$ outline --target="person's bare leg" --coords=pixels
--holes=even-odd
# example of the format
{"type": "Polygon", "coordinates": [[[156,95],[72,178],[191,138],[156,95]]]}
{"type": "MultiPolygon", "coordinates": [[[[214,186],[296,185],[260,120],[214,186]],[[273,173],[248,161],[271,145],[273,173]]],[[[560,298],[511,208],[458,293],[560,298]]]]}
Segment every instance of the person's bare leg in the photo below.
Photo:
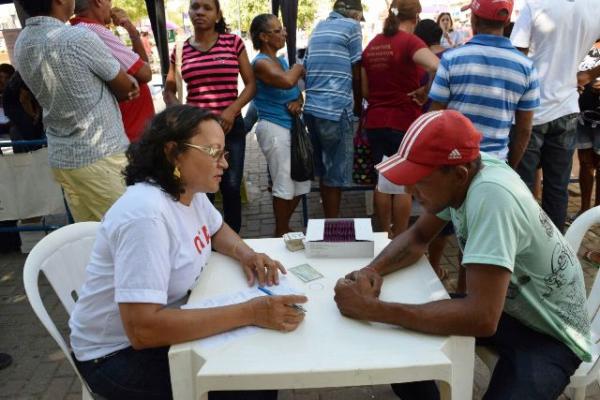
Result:
{"type": "Polygon", "coordinates": [[[320,189],[321,199],[322,199],[325,218],[339,218],[339,213],[341,197],[341,188],[328,186],[321,181],[320,185],[320,189]]]}
{"type": "Polygon", "coordinates": [[[600,155],[598,154],[594,151],[593,156],[594,165],[595,185],[595,193],[594,206],[596,206],[600,205],[600,155]]]}
{"type": "Polygon", "coordinates": [[[289,224],[290,212],[290,204],[292,201],[273,196],[273,207],[275,218],[275,236],[280,237],[284,234],[290,232],[289,224]]]}
{"type": "Polygon", "coordinates": [[[301,198],[301,196],[295,196],[294,198],[288,201],[287,200],[288,206],[287,229],[289,232],[293,231],[289,224],[290,220],[298,205],[301,198]]]}
{"type": "Polygon", "coordinates": [[[533,191],[534,197],[538,200],[540,200],[542,196],[542,177],[543,179],[542,173],[542,169],[538,168],[536,172],[535,179],[535,181],[533,191]]]}
{"type": "Polygon", "coordinates": [[[440,279],[445,278],[445,272],[440,266],[443,253],[447,240],[447,235],[439,235],[430,242],[428,249],[428,255],[429,261],[434,270],[440,279]]]}
{"type": "Polygon", "coordinates": [[[401,233],[408,229],[408,227],[412,205],[412,195],[408,194],[396,194],[392,196],[392,237],[395,237],[401,233]]]}
{"type": "Polygon", "coordinates": [[[589,209],[591,204],[591,197],[594,181],[594,177],[593,150],[591,149],[578,149],[578,155],[580,167],[579,174],[579,183],[581,194],[581,205],[579,215],[589,209]]]}
{"type": "Polygon", "coordinates": [[[380,192],[376,188],[374,191],[374,210],[377,222],[381,230],[388,233],[388,235],[391,239],[392,231],[391,233],[392,203],[392,195],[380,192]]]}

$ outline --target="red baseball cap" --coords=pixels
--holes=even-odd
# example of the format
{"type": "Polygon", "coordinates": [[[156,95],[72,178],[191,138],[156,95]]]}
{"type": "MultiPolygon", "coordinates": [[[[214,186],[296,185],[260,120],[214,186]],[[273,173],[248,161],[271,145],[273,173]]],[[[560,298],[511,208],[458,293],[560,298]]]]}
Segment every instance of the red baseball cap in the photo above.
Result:
{"type": "Polygon", "coordinates": [[[461,8],[461,11],[465,11],[469,9],[477,16],[487,20],[500,21],[504,22],[509,21],[512,13],[514,3],[513,0],[473,0],[470,4],[461,8]]]}
{"type": "Polygon", "coordinates": [[[470,120],[458,111],[450,110],[444,110],[425,113],[412,123],[404,137],[397,154],[378,164],[376,168],[385,178],[398,185],[412,185],[433,172],[437,168],[447,165],[459,165],[476,159],[480,154],[481,133],[475,128],[470,120]]]}

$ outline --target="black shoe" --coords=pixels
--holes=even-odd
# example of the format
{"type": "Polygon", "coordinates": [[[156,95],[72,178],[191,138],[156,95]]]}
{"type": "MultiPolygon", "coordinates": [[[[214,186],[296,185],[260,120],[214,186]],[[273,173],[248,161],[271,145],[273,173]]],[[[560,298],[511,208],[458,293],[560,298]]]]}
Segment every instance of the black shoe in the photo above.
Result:
{"type": "Polygon", "coordinates": [[[2,353],[0,353],[0,370],[4,369],[11,365],[13,360],[12,361],[12,357],[8,354],[2,353]]]}

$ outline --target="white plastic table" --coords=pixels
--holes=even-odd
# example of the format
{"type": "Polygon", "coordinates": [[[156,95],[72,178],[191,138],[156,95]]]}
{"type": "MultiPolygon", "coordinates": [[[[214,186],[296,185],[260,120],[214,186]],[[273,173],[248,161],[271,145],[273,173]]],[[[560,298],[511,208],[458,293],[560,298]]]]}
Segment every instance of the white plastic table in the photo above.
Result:
{"type": "MultiPolygon", "coordinates": [[[[302,251],[292,253],[287,250],[282,239],[248,239],[247,243],[257,251],[265,252],[288,268],[307,262],[324,274],[324,278],[305,284],[292,274],[287,273],[292,285],[306,294],[309,300],[304,306],[307,310],[305,319],[295,331],[288,333],[264,329],[257,333],[230,341],[219,347],[202,348],[202,339],[172,346],[168,354],[174,399],[206,399],[209,390],[231,390],[295,389],[371,385],[428,380],[439,380],[442,398],[458,400],[471,399],[472,393],[474,362],[474,339],[470,337],[426,335],[390,325],[353,320],[340,314],[333,299],[335,283],[340,277],[367,264],[370,259],[307,259],[302,251]]],[[[384,300],[415,304],[447,298],[447,293],[424,256],[418,263],[385,277],[381,295],[384,300]]],[[[192,292],[189,302],[247,288],[245,278],[238,264],[225,256],[213,253],[199,283],[192,292]]],[[[375,253],[379,253],[389,241],[385,234],[376,234],[375,253]]]]}

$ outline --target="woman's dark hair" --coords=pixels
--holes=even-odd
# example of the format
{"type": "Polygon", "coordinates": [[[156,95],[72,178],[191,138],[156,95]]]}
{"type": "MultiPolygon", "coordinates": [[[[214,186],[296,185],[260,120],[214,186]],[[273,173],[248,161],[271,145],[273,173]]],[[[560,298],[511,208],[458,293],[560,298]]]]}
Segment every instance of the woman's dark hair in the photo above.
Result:
{"type": "MultiPolygon", "coordinates": [[[[215,31],[221,34],[229,33],[231,31],[230,30],[225,21],[225,19],[222,13],[221,13],[221,17],[219,21],[215,24],[215,31]]],[[[213,0],[217,9],[217,12],[221,12],[221,7],[220,4],[219,0],[213,0]]]]}
{"type": "Polygon", "coordinates": [[[384,22],[383,34],[386,36],[394,36],[398,31],[399,24],[403,21],[415,20],[422,9],[419,0],[393,0],[388,11],[388,16],[384,22]]]}
{"type": "Polygon", "coordinates": [[[151,183],[160,186],[162,190],[170,195],[177,201],[184,190],[181,179],[173,175],[175,167],[172,160],[178,155],[190,149],[185,144],[198,133],[198,126],[201,122],[209,120],[217,120],[217,117],[208,110],[188,105],[175,105],[168,108],[155,116],[137,143],[132,143],[126,152],[128,164],[123,172],[127,186],[140,182],[151,183]],[[170,154],[165,154],[165,145],[169,142],[175,142],[176,144],[170,154]]]}
{"type": "Polygon", "coordinates": [[[53,0],[36,0],[34,1],[21,1],[20,4],[28,15],[31,17],[38,16],[48,16],[51,12],[53,0]]]}
{"type": "Polygon", "coordinates": [[[272,14],[258,14],[252,21],[250,27],[250,33],[253,46],[254,50],[259,50],[262,44],[260,40],[260,34],[268,31],[269,25],[269,21],[273,18],[278,18],[272,14]]]}
{"type": "MultiPolygon", "coordinates": [[[[225,21],[225,19],[222,13],[221,14],[221,18],[216,22],[215,27],[215,31],[221,34],[229,33],[231,31],[230,30],[225,21]]],[[[221,8],[219,0],[213,0],[215,6],[217,11],[217,13],[221,12],[221,8]]],[[[191,2],[193,0],[190,0],[190,4],[191,2]]]]}
{"type": "Polygon", "coordinates": [[[12,65],[5,63],[1,64],[0,65],[0,73],[3,73],[9,76],[10,77],[15,73],[15,69],[12,65]]]}
{"type": "Polygon", "coordinates": [[[415,29],[414,34],[424,41],[427,46],[438,45],[440,44],[441,39],[443,32],[440,26],[434,21],[430,19],[425,19],[420,21],[417,25],[415,29]]]}
{"type": "Polygon", "coordinates": [[[446,12],[443,12],[438,15],[436,22],[438,25],[439,26],[440,24],[440,20],[443,18],[441,17],[447,16],[450,20],[450,29],[452,32],[453,28],[453,21],[450,13],[446,12]]]}

